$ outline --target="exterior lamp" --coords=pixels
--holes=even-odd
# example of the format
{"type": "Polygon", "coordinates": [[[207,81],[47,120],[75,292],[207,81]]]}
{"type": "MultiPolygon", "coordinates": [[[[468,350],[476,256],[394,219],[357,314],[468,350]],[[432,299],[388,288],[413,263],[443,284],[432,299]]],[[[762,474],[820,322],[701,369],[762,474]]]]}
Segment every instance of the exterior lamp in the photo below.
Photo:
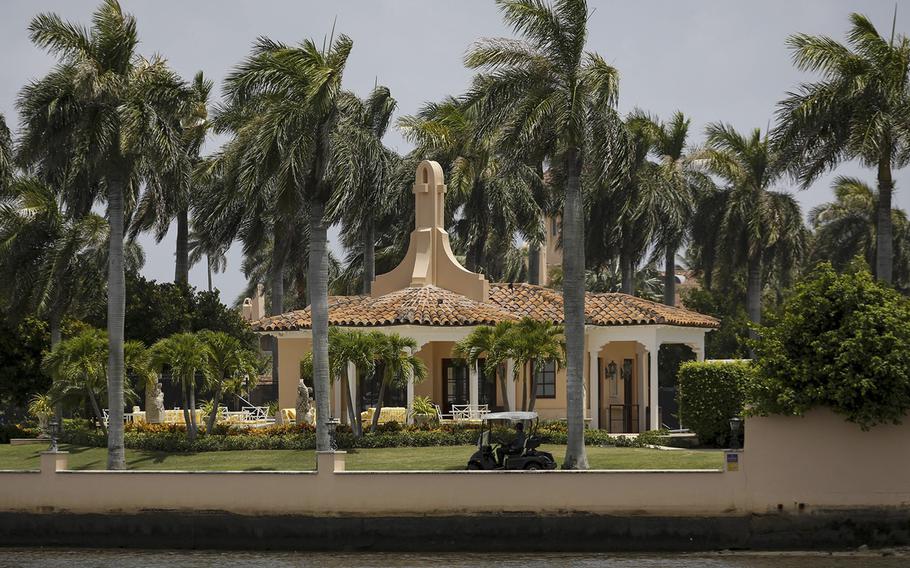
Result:
{"type": "Polygon", "coordinates": [[[740,433],[742,428],[742,419],[738,417],[732,417],[729,421],[731,432],[731,450],[737,450],[742,448],[739,441],[740,437],[740,433]]]}
{"type": "Polygon", "coordinates": [[[340,424],[340,420],[337,418],[331,418],[325,423],[328,427],[328,432],[330,440],[330,447],[332,451],[337,451],[336,432],[337,428],[340,424]]]}
{"type": "Polygon", "coordinates": [[[607,375],[611,381],[615,381],[617,377],[617,366],[615,362],[611,361],[607,367],[607,375]]]}

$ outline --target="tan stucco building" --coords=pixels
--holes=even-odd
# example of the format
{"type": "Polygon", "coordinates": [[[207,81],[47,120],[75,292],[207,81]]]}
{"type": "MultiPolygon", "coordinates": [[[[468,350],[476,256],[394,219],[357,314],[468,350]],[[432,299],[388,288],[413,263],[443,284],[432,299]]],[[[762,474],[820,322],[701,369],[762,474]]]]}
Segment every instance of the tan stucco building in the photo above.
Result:
{"type": "MultiPolygon", "coordinates": [[[[522,283],[491,283],[482,275],[467,271],[454,257],[443,222],[445,186],[440,165],[426,160],[418,166],[414,188],[416,221],[405,257],[395,269],[374,279],[371,296],[329,297],[329,324],[349,329],[374,330],[410,337],[417,341],[416,355],[426,363],[430,375],[426,381],[389,393],[384,405],[410,407],[415,396],[428,396],[447,413],[452,405],[486,405],[491,409],[503,406],[505,400],[513,410],[520,401],[523,383],[510,381],[504,392],[478,368],[470,368],[452,356],[452,346],[478,326],[526,317],[563,323],[562,295],[558,290],[522,283]]],[[[585,370],[586,414],[589,426],[619,432],[636,432],[660,427],[657,356],[661,344],[685,344],[692,348],[698,360],[703,358],[705,334],[718,326],[716,318],[618,293],[586,294],[585,370]]],[[[279,407],[293,408],[296,402],[300,359],[311,347],[310,313],[306,309],[258,319],[252,323],[254,331],[277,338],[279,369],[279,407]]],[[[560,419],[566,416],[566,375],[564,369],[537,369],[537,410],[543,419],[560,419]]],[[[375,402],[375,378],[350,374],[350,389],[365,408],[375,402]]],[[[332,397],[334,415],[346,420],[339,384],[334,381],[332,397]]],[[[548,229],[547,258],[559,258],[556,232],[548,229]]]]}

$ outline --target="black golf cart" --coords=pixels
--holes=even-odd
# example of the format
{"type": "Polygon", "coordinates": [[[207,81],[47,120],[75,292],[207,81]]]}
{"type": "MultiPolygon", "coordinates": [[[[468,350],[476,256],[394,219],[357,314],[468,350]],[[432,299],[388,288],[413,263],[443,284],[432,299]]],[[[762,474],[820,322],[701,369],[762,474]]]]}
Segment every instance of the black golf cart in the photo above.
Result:
{"type": "Polygon", "coordinates": [[[499,412],[486,414],[482,418],[482,429],[478,441],[478,449],[470,458],[467,465],[467,470],[493,470],[497,469],[516,470],[546,470],[555,469],[557,465],[551,453],[537,450],[541,440],[535,435],[539,420],[536,412],[499,412]],[[518,447],[508,440],[495,439],[494,426],[512,427],[515,423],[524,423],[527,428],[524,444],[518,447]]]}

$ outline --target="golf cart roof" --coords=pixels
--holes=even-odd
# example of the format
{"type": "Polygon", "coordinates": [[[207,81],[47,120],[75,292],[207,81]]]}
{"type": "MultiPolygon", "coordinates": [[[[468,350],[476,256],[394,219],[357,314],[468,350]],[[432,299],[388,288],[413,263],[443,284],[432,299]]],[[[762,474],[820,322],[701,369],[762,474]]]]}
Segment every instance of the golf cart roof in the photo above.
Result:
{"type": "Polygon", "coordinates": [[[482,421],[499,420],[536,420],[538,416],[537,412],[515,411],[510,412],[505,412],[487,413],[482,416],[482,421]]]}

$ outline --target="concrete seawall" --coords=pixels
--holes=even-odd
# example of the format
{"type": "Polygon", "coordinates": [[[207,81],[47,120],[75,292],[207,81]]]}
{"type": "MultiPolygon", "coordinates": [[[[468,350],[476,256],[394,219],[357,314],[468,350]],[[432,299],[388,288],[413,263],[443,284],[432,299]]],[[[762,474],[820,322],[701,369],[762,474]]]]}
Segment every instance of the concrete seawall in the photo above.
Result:
{"type": "Polygon", "coordinates": [[[453,472],[346,472],[343,453],[318,454],[317,472],[235,472],[69,471],[65,454],[43,454],[40,472],[0,472],[0,543],[8,545],[58,544],[62,545],[327,549],[378,548],[391,550],[484,549],[547,550],[694,550],[710,548],[796,548],[910,544],[910,426],[886,426],[866,433],[828,412],[816,411],[804,418],[753,418],[748,421],[746,449],[723,471],[453,472]]]}

